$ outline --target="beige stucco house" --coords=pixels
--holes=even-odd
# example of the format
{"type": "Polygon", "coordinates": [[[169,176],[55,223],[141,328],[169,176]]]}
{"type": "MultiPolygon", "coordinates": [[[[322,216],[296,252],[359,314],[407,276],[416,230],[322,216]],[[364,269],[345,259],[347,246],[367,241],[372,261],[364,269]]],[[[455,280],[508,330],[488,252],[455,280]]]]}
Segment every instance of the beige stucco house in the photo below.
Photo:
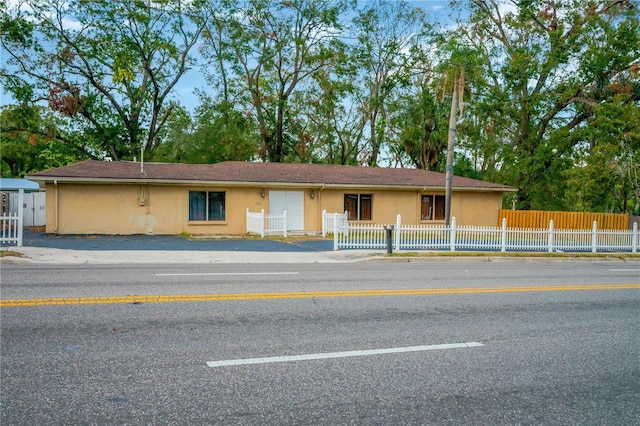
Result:
{"type": "MultiPolygon", "coordinates": [[[[246,211],[277,213],[287,209],[289,231],[317,232],[321,230],[323,210],[330,213],[347,211],[350,221],[388,224],[395,223],[397,215],[401,215],[403,224],[443,223],[444,219],[445,174],[413,169],[379,168],[332,165],[232,162],[212,164],[187,164],[84,161],[75,164],[32,174],[28,178],[46,185],[46,232],[62,234],[155,234],[230,235],[246,233],[246,211]]],[[[496,226],[504,192],[517,191],[513,187],[461,177],[453,177],[452,214],[460,225],[496,226]]]]}

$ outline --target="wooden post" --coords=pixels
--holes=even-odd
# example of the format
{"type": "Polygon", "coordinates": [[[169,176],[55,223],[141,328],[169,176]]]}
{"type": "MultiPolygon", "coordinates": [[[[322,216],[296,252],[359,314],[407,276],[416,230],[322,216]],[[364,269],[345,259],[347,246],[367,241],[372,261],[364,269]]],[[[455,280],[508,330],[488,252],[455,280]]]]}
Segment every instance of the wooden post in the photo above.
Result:
{"type": "Polygon", "coordinates": [[[452,184],[453,174],[454,149],[456,132],[457,114],[459,95],[460,76],[456,76],[452,97],[452,101],[449,120],[448,141],[446,162],[445,189],[445,226],[449,226],[450,222],[451,212],[452,184]]]}

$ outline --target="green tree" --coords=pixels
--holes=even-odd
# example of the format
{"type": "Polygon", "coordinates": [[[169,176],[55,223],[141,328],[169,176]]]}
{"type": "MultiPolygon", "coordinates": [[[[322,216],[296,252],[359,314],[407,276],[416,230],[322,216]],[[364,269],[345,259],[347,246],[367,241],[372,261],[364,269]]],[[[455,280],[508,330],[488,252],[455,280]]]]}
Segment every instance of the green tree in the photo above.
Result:
{"type": "Polygon", "coordinates": [[[354,30],[357,36],[354,59],[358,65],[360,74],[358,80],[362,82],[359,102],[367,127],[368,149],[366,163],[371,166],[377,166],[381,152],[390,139],[388,104],[396,93],[409,84],[411,75],[417,65],[423,58],[423,49],[430,35],[431,27],[424,12],[418,8],[414,8],[404,1],[375,0],[365,4],[354,20],[354,30]]]}
{"type": "Polygon", "coordinates": [[[358,165],[364,147],[363,136],[366,122],[355,96],[357,92],[357,67],[351,55],[351,51],[347,45],[336,46],[334,61],[324,69],[314,73],[312,83],[307,85],[305,90],[295,94],[291,99],[292,110],[297,112],[298,141],[294,149],[297,157],[294,161],[350,165],[358,165]]]}
{"type": "Polygon", "coordinates": [[[243,113],[234,109],[226,103],[218,104],[204,94],[200,94],[201,102],[197,108],[192,119],[184,109],[180,114],[174,114],[173,118],[167,123],[165,139],[153,156],[154,161],[182,162],[196,164],[207,164],[225,161],[253,161],[257,156],[258,135],[252,121],[243,113]]]}
{"type": "Polygon", "coordinates": [[[486,145],[488,158],[495,156],[497,143],[496,179],[520,188],[517,206],[524,209],[569,208],[566,196],[566,171],[574,166],[571,160],[576,146],[583,138],[582,129],[594,118],[594,105],[611,102],[614,94],[609,88],[636,63],[640,53],[640,31],[637,12],[630,1],[570,1],[536,0],[524,1],[469,0],[470,18],[460,29],[468,42],[484,52],[485,61],[483,65],[487,83],[478,97],[476,112],[482,112],[479,124],[488,131],[476,131],[475,136],[490,135],[495,137],[493,145],[486,145]],[[504,12],[506,3],[512,6],[511,11],[504,12]]]}
{"type": "Polygon", "coordinates": [[[210,27],[206,41],[213,60],[211,71],[225,90],[222,94],[236,93],[251,106],[251,116],[257,124],[262,142],[259,152],[262,159],[274,162],[282,162],[294,155],[293,150],[300,137],[300,123],[294,118],[298,115],[292,110],[291,99],[297,91],[304,89],[304,84],[311,81],[316,73],[327,67],[335,57],[335,45],[341,44],[336,36],[341,29],[340,17],[352,5],[352,0],[294,0],[290,1],[270,0],[222,0],[218,3],[211,3],[214,13],[210,13],[210,27]],[[233,72],[233,78],[227,78],[227,71],[233,72]]]}
{"type": "Polygon", "coordinates": [[[1,172],[3,177],[22,177],[27,174],[50,168],[66,165],[77,161],[89,158],[89,154],[80,148],[82,138],[77,134],[70,134],[63,130],[65,127],[63,123],[44,107],[23,105],[12,105],[4,107],[0,113],[0,148],[1,172]]]}
{"type": "Polygon", "coordinates": [[[409,166],[427,170],[440,171],[444,169],[442,153],[446,150],[448,109],[442,98],[438,99],[432,77],[433,70],[425,70],[423,75],[417,76],[413,90],[406,91],[395,98],[390,107],[391,115],[390,126],[394,136],[390,147],[395,154],[397,163],[403,165],[406,157],[409,166]]]}
{"type": "Polygon", "coordinates": [[[21,100],[35,102],[46,100],[51,109],[61,116],[70,118],[74,126],[84,129],[89,139],[95,143],[94,151],[97,156],[110,156],[116,160],[133,158],[143,149],[151,155],[160,143],[162,130],[178,104],[173,93],[175,86],[192,64],[190,53],[200,34],[201,26],[189,17],[189,8],[198,7],[198,1],[186,3],[180,0],[144,1],[120,1],[115,7],[113,2],[104,0],[85,1],[79,0],[29,0],[11,10],[3,10],[3,32],[15,35],[2,38],[2,46],[7,54],[7,62],[1,76],[6,88],[21,100]]]}
{"type": "Polygon", "coordinates": [[[574,161],[577,166],[567,172],[568,180],[568,198],[578,210],[589,211],[640,213],[640,107],[632,102],[627,102],[629,94],[619,94],[614,101],[594,106],[594,117],[583,130],[584,139],[577,147],[574,161]]]}

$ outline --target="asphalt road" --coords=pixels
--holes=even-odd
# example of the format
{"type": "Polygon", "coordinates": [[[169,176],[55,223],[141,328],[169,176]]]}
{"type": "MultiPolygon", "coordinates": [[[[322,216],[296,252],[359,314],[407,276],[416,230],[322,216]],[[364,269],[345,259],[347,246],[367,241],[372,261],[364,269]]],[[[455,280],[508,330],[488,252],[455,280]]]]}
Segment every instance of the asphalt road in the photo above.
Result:
{"type": "Polygon", "coordinates": [[[348,264],[98,266],[2,265],[2,304],[22,298],[42,305],[1,307],[1,424],[477,424],[552,424],[637,425],[640,414],[640,270],[638,263],[518,261],[514,262],[382,262],[348,264]],[[294,360],[280,358],[293,355],[303,358],[294,360]]]}

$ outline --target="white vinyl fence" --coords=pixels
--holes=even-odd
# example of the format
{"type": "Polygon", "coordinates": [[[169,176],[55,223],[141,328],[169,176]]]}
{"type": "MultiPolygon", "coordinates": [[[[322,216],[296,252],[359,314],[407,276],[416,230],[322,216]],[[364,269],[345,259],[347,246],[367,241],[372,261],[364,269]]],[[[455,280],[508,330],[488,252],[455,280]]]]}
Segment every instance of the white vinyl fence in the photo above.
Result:
{"type": "MultiPolygon", "coordinates": [[[[9,245],[14,244],[20,248],[23,244],[23,221],[24,209],[19,208],[16,213],[3,214],[0,218],[0,245],[9,245]]],[[[16,203],[21,206],[24,204],[24,191],[20,188],[16,203]]]]}
{"type": "MultiPolygon", "coordinates": [[[[505,218],[500,227],[457,226],[455,216],[449,226],[440,225],[426,226],[403,225],[399,214],[392,233],[392,245],[394,250],[471,250],[502,251],[595,252],[637,252],[639,240],[638,227],[635,222],[632,230],[598,230],[596,221],[591,230],[555,230],[552,219],[547,229],[508,229],[505,218]]],[[[334,233],[334,250],[345,249],[382,249],[387,247],[386,230],[389,225],[349,223],[334,233]]]]}
{"type": "Polygon", "coordinates": [[[2,215],[0,218],[0,223],[1,227],[0,232],[0,243],[3,245],[10,244],[14,244],[19,247],[22,246],[22,239],[23,237],[22,226],[20,218],[18,215],[2,215]]]}
{"type": "Polygon", "coordinates": [[[322,215],[322,236],[325,237],[329,234],[334,233],[334,229],[341,230],[346,228],[348,224],[348,214],[346,211],[343,213],[327,213],[326,210],[323,210],[322,215]]]}
{"type": "Polygon", "coordinates": [[[384,249],[387,245],[385,226],[376,224],[367,224],[349,223],[347,227],[340,229],[336,226],[334,233],[334,250],[345,249],[384,249]]]}
{"type": "Polygon", "coordinates": [[[247,208],[246,219],[246,232],[250,234],[256,234],[262,237],[266,235],[282,235],[283,237],[287,237],[287,213],[285,209],[281,215],[273,214],[265,215],[264,209],[257,213],[250,212],[247,208]]]}
{"type": "MultiPolygon", "coordinates": [[[[287,238],[288,234],[287,212],[285,209],[282,214],[276,214],[266,215],[264,211],[256,212],[252,212],[247,208],[246,215],[246,233],[258,235],[262,237],[269,235],[281,235],[287,238]]],[[[334,232],[334,229],[345,230],[348,223],[348,216],[347,212],[341,213],[327,213],[325,209],[322,213],[322,235],[323,237],[334,232]]]]}

